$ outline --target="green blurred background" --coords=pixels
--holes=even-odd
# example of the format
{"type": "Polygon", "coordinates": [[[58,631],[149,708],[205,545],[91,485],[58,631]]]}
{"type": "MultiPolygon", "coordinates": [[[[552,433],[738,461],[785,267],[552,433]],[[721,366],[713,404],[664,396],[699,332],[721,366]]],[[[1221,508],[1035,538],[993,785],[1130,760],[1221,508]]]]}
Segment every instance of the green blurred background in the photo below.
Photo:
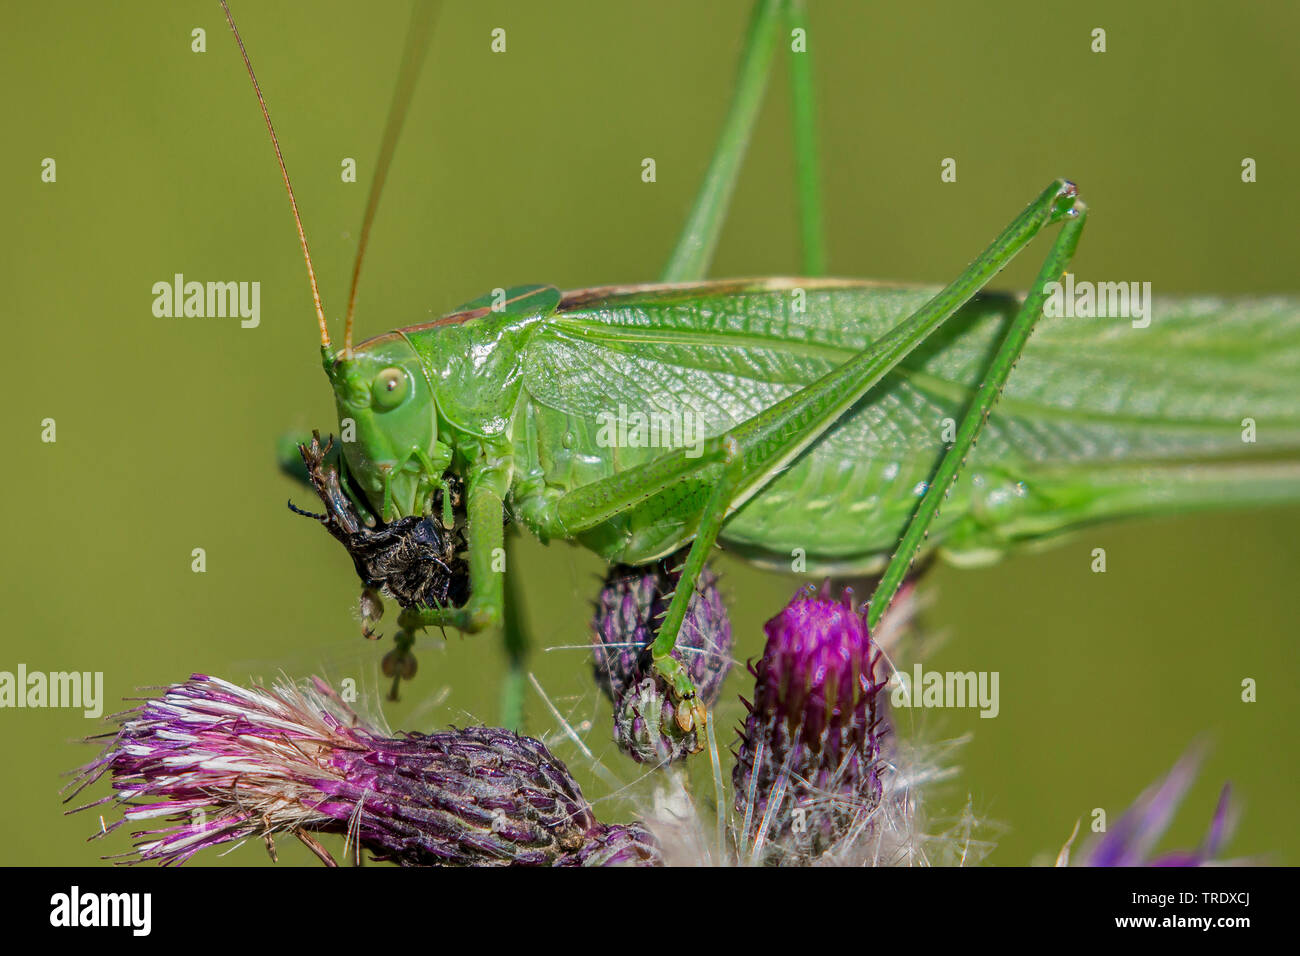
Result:
{"type": "MultiPolygon", "coordinates": [[[[276,471],[272,447],[287,428],[335,427],[297,241],[264,127],[216,1],[11,7],[0,46],[7,132],[0,167],[7,240],[0,266],[5,332],[4,603],[8,611],[0,670],[103,670],[108,713],[137,689],[204,671],[236,680],[322,672],[375,685],[381,646],[361,640],[354,617],[356,579],[342,548],[283,504],[313,502],[276,471]],[[150,286],[180,271],[190,279],[261,281],[262,326],[244,331],[234,319],[155,319],[150,286]],[[57,159],[57,184],[40,183],[42,158],[57,159]],[[43,418],[57,419],[57,444],[38,440],[43,418]],[[193,28],[207,29],[207,53],[190,52],[193,28]],[[207,573],[190,571],[194,547],[207,549],[207,573]]],[[[1080,182],[1093,216],[1076,264],[1080,275],[1151,281],[1157,292],[1296,292],[1297,8],[1294,3],[815,3],[812,13],[833,273],[938,283],[950,278],[1055,175],[1080,182]],[[1239,181],[1243,156],[1259,161],[1258,183],[1239,181]],[[940,183],[939,162],[957,158],[958,182],[940,183]],[[1092,28],[1107,29],[1108,53],[1090,53],[1092,28]]],[[[1201,734],[1214,746],[1168,842],[1198,841],[1222,781],[1232,779],[1245,810],[1232,851],[1293,863],[1300,859],[1298,664],[1291,603],[1300,562],[1300,508],[1108,526],[983,571],[936,570],[927,583],[926,631],[947,637],[927,666],[1001,672],[1001,716],[936,711],[899,728],[908,740],[974,736],[959,752],[960,773],[930,796],[937,817],[955,816],[966,802],[998,825],[992,863],[1019,864],[1053,853],[1095,806],[1117,813],[1201,734]],[[1091,548],[1107,548],[1109,573],[1089,572],[1091,548]],[[1240,703],[1242,678],[1259,681],[1259,702],[1240,703]]],[[[565,288],[656,278],[706,164],[727,102],[748,3],[451,3],[442,18],[382,204],[360,297],[363,335],[427,319],[498,285],[546,281],[565,288]],[[507,29],[507,54],[489,53],[491,28],[507,29]],[[657,159],[658,183],[640,182],[644,156],[657,159]]],[[[236,2],[234,9],[277,123],[331,316],[342,314],[356,236],[408,18],[407,4],[236,2]],[[340,182],[342,158],[358,159],[359,183],[340,182]]],[[[92,755],[77,739],[99,728],[75,711],[0,710],[1,863],[90,863],[129,840],[86,845],[94,817],[62,818],[58,775],[92,755]]],[[[520,552],[538,683],[619,781],[639,776],[608,744],[608,710],[593,693],[581,645],[601,569],[589,553],[528,543],[520,552]]],[[[713,270],[716,276],[788,273],[797,269],[785,64],[780,64],[713,270]]],[[[494,638],[424,639],[419,676],[384,713],[396,729],[494,720],[502,654],[494,638]]],[[[721,561],[742,660],[761,651],[761,626],[798,583],[721,561]]],[[[570,743],[557,740],[592,797],[612,791],[570,743]]],[[[527,729],[557,741],[555,716],[530,690],[527,729]]],[[[725,746],[749,680],[740,671],[719,714],[725,746]]],[[[253,845],[199,864],[264,864],[267,854],[253,845]]],[[[1027,284],[1045,247],[1008,271],[1008,285],[1027,284]]],[[[300,847],[283,845],[282,861],[308,862],[300,847]]],[[[631,812],[621,799],[601,815],[631,812]]]]}

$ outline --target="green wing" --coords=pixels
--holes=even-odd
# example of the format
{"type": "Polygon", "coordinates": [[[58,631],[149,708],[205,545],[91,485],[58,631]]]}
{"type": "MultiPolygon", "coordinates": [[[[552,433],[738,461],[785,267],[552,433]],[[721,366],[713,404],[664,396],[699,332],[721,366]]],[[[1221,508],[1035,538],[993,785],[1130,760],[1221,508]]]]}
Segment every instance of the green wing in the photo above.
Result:
{"type": "MultiPolygon", "coordinates": [[[[1281,297],[1233,300],[1198,298],[1156,300],[1148,328],[1134,328],[1128,319],[1043,319],[928,539],[955,560],[970,562],[994,558],[1015,543],[1035,541],[1084,524],[1123,516],[1300,499],[1300,300],[1281,297]]],[[[938,290],[855,282],[789,279],[570,292],[525,351],[524,386],[535,401],[590,421],[624,409],[692,416],[706,434],[720,434],[837,366],[903,319],[938,290]]],[[[861,401],[835,427],[732,517],[723,541],[755,558],[785,565],[796,548],[815,566],[869,571],[889,555],[942,453],[945,426],[960,419],[1019,297],[992,293],[974,300],[861,401]]]]}

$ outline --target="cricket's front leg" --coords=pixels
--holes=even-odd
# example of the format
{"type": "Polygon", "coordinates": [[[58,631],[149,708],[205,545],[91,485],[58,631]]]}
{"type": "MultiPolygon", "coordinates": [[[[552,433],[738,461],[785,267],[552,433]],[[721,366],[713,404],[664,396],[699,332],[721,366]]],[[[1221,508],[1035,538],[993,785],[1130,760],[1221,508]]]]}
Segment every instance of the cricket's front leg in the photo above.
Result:
{"type": "Polygon", "coordinates": [[[451,627],[466,633],[477,633],[497,626],[502,622],[504,599],[503,575],[506,569],[504,543],[504,500],[509,484],[508,470],[499,466],[485,466],[472,473],[467,481],[467,524],[466,533],[470,582],[470,597],[464,606],[436,608],[417,606],[406,608],[399,617],[399,625],[406,631],[432,626],[451,627]]]}

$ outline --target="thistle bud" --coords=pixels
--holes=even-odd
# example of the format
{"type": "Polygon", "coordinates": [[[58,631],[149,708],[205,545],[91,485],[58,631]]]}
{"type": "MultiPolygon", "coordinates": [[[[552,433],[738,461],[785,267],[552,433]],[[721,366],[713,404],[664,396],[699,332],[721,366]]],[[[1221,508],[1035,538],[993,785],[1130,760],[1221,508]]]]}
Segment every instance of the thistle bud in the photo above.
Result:
{"type": "Polygon", "coordinates": [[[661,851],[655,840],[645,826],[638,822],[626,825],[611,825],[588,833],[587,838],[573,861],[583,866],[653,866],[662,865],[661,851]]]}
{"type": "MultiPolygon", "coordinates": [[[[615,738],[621,749],[639,762],[664,762],[678,760],[700,749],[698,726],[683,732],[677,721],[678,704],[651,669],[650,647],[658,633],[660,623],[671,602],[680,575],[667,560],[645,567],[618,565],[610,570],[598,599],[593,622],[593,667],[595,680],[615,707],[615,738]]],[[[687,670],[703,706],[714,705],[731,665],[732,628],[713,571],[703,568],[676,642],[673,657],[687,670]]]]}
{"type": "Polygon", "coordinates": [[[831,600],[828,585],[819,593],[809,586],[797,592],[791,602],[765,625],[767,643],[758,664],[749,666],[755,680],[753,703],[743,700],[749,712],[742,731],[733,774],[737,807],[745,826],[744,844],[760,849],[759,857],[775,862],[804,862],[823,853],[851,832],[872,827],[874,810],[882,803],[881,739],[887,729],[882,719],[885,703],[879,693],[885,683],[875,677],[880,654],[869,637],[864,615],[852,606],[852,592],[846,588],[840,601],[831,600]]]}
{"type": "Polygon", "coordinates": [[[261,836],[271,848],[275,834],[295,835],[332,863],[313,838],[316,833],[342,833],[380,859],[407,865],[595,865],[658,862],[656,847],[640,827],[601,825],[566,768],[540,741],[499,729],[483,727],[389,737],[369,728],[321,680],[306,688],[289,685],[248,689],[198,674],[124,717],[118,733],[101,756],[82,771],[77,791],[107,773],[116,793],[89,806],[117,799],[124,813],[105,833],[125,824],[166,819],[169,825],[136,831],[138,859],[180,864],[204,848],[261,836]]]}

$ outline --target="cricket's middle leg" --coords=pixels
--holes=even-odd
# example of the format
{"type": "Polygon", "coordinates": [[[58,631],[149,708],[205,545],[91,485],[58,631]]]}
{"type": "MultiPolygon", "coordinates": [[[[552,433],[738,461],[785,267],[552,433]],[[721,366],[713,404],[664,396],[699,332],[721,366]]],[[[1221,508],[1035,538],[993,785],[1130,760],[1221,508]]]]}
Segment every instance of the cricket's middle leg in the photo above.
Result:
{"type": "MultiPolygon", "coordinates": [[[[686,448],[669,451],[648,463],[573,490],[551,505],[548,523],[569,536],[587,530],[708,469],[722,469],[708,501],[695,504],[700,521],[696,534],[723,520],[829,428],[873,386],[975,294],[1046,226],[1072,219],[1074,228],[1058,239],[1043,271],[1058,276],[1075,244],[1085,208],[1073,184],[1060,179],[1049,186],[952,283],[885,336],[827,375],[730,430],[727,435],[707,441],[700,457],[688,458],[686,448]]],[[[669,660],[677,632],[666,625],[656,641],[656,662],[669,660]]],[[[682,614],[699,570],[682,574],[673,602],[682,601],[682,614]]],[[[665,663],[661,672],[679,696],[690,693],[684,676],[665,663]]],[[[1041,277],[1031,298],[1035,310],[1041,310],[1045,280],[1041,277]]],[[[692,563],[702,567],[705,554],[692,563]]]]}

